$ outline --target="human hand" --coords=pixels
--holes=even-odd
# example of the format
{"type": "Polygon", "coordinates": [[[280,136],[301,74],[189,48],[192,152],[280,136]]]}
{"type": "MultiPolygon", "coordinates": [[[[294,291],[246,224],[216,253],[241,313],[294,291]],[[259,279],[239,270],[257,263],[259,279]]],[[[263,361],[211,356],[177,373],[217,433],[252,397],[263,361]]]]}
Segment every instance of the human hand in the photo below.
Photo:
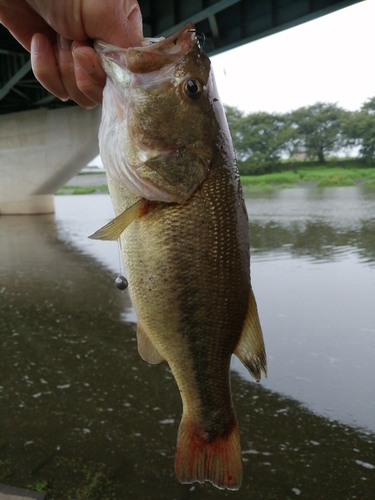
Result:
{"type": "Polygon", "coordinates": [[[133,45],[142,38],[142,26],[141,15],[137,0],[0,0],[0,21],[31,54],[31,62],[35,76],[44,87],[62,100],[72,99],[83,107],[90,108],[101,102],[106,77],[98,58],[92,46],[92,39],[101,39],[106,42],[126,48],[133,45]]]}

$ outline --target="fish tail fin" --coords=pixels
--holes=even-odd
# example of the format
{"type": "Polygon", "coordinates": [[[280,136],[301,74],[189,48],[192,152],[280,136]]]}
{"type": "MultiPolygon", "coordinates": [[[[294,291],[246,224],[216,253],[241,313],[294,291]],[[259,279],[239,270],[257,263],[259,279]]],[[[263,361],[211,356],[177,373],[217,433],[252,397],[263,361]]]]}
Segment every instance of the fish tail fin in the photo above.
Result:
{"type": "Polygon", "coordinates": [[[236,417],[234,415],[232,425],[230,431],[210,441],[204,438],[204,431],[196,426],[185,417],[181,421],[178,434],[177,447],[175,461],[175,472],[178,479],[181,483],[186,483],[210,481],[215,486],[221,489],[238,490],[242,482],[242,463],[240,441],[238,426],[236,417]]]}

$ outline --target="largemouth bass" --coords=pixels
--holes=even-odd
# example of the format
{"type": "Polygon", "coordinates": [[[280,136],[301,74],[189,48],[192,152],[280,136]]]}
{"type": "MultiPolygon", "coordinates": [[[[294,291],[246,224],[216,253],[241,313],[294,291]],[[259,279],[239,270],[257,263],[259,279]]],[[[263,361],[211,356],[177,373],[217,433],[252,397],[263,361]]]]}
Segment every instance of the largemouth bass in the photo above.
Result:
{"type": "Polygon", "coordinates": [[[218,488],[239,489],[242,479],[242,463],[238,426],[232,402],[229,377],[231,354],[235,353],[257,381],[266,373],[266,357],[262,333],[250,280],[248,221],[232,144],[223,109],[216,88],[210,61],[201,48],[193,25],[189,24],[167,39],[145,39],[139,47],[123,49],[96,42],[107,76],[103,99],[103,114],[99,137],[100,154],[107,172],[110,194],[117,217],[91,237],[101,239],[120,239],[131,299],[138,319],[137,330],[138,349],[142,358],[151,363],[168,362],[181,393],[183,412],[178,434],[175,464],[176,477],[183,483],[211,481],[218,488]]]}

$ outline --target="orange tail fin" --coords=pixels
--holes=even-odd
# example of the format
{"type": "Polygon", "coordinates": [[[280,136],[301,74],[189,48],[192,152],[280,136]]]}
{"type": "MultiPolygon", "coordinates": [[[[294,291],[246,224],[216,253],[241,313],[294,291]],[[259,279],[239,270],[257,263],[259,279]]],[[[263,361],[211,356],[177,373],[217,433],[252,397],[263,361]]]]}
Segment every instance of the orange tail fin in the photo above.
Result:
{"type": "Polygon", "coordinates": [[[242,465],[240,441],[237,421],[234,416],[233,425],[229,433],[218,437],[212,441],[205,440],[202,434],[196,426],[183,417],[179,428],[175,464],[175,472],[178,479],[181,483],[191,483],[196,481],[200,482],[209,481],[218,488],[222,489],[239,490],[242,480],[242,465]]]}

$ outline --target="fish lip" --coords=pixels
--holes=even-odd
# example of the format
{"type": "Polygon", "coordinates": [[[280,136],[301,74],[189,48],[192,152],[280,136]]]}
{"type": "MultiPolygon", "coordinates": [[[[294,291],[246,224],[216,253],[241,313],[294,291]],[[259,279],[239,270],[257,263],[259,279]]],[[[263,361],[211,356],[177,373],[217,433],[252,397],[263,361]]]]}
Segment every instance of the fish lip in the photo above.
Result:
{"type": "Polygon", "coordinates": [[[120,47],[113,45],[107,43],[97,38],[94,42],[94,46],[95,50],[101,54],[107,54],[112,52],[117,53],[129,50],[130,49],[134,49],[142,51],[148,51],[150,47],[155,48],[162,48],[166,45],[170,45],[172,41],[175,45],[177,41],[185,32],[196,32],[195,26],[192,22],[188,22],[177,32],[165,38],[164,37],[156,38],[144,38],[139,40],[134,46],[126,48],[120,47]],[[147,45],[145,45],[145,41],[152,41],[147,45]]]}
{"type": "Polygon", "coordinates": [[[160,49],[171,44],[172,43],[176,45],[178,39],[182,37],[186,32],[196,32],[195,25],[191,22],[189,22],[180,28],[180,30],[165,38],[163,37],[160,38],[160,41],[152,43],[153,44],[139,47],[134,47],[135,49],[140,50],[146,50],[150,48],[150,47],[160,49]]]}
{"type": "Polygon", "coordinates": [[[194,37],[188,34],[197,33],[193,23],[189,22],[182,27],[177,33],[173,34],[166,38],[155,39],[145,38],[141,40],[133,47],[123,48],[106,43],[98,39],[94,41],[94,48],[101,57],[109,59],[125,67],[133,73],[147,73],[159,69],[164,66],[167,59],[171,62],[178,60],[186,54],[196,46],[199,46],[199,42],[194,34],[194,37]]]}

